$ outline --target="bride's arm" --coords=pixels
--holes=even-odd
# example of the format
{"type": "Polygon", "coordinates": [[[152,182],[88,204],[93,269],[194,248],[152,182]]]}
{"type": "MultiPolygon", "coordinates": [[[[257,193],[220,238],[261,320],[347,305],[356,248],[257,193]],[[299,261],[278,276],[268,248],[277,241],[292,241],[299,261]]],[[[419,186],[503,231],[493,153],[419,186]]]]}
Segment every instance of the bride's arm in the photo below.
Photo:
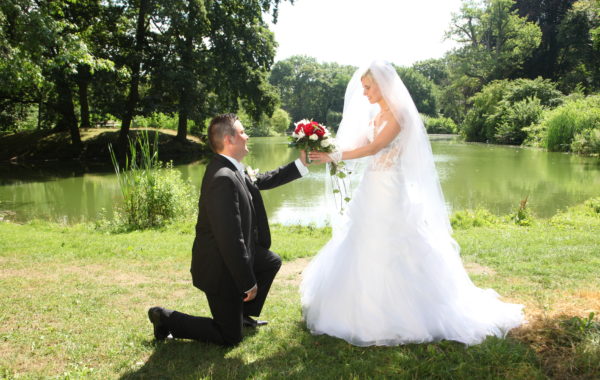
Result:
{"type": "MultiPolygon", "coordinates": [[[[401,130],[395,119],[391,118],[379,134],[375,137],[374,141],[364,146],[348,151],[343,151],[340,160],[348,160],[360,158],[367,156],[374,155],[391,143],[401,130]]],[[[311,151],[309,155],[312,160],[324,162],[329,162],[334,161],[328,153],[318,152],[311,151]]]]}

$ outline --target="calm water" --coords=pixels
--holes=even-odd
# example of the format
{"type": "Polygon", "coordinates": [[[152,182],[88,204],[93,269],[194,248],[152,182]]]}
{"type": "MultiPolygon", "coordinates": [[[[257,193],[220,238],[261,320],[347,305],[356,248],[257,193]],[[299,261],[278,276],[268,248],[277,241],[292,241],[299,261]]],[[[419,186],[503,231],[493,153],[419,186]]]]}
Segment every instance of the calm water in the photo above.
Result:
{"type": "MultiPolygon", "coordinates": [[[[497,214],[507,213],[516,207],[522,198],[529,196],[529,205],[537,215],[544,217],[553,215],[556,211],[594,196],[600,196],[600,160],[522,148],[463,143],[453,139],[439,139],[433,136],[432,145],[448,207],[452,210],[457,210],[482,206],[497,214]]],[[[0,167],[0,210],[10,210],[12,220],[27,220],[35,217],[70,222],[97,219],[103,209],[110,213],[121,200],[121,194],[113,171],[85,172],[91,169],[78,169],[59,170],[0,167]]],[[[312,167],[309,176],[279,188],[263,192],[271,222],[290,224],[295,223],[310,223],[323,224],[326,217],[323,212],[326,201],[325,182],[327,178],[324,167],[312,167]]],[[[288,148],[286,138],[252,138],[250,146],[251,153],[244,162],[262,172],[296,159],[296,152],[288,148]]],[[[198,185],[204,172],[204,164],[196,163],[176,168],[198,185]]]]}

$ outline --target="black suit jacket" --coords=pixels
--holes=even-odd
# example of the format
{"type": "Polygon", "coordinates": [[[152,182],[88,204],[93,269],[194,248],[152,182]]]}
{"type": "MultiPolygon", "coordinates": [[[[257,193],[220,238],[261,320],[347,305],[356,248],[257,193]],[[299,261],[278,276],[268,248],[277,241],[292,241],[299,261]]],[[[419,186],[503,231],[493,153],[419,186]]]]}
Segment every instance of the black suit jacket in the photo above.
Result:
{"type": "Polygon", "coordinates": [[[254,184],[246,174],[242,176],[233,164],[226,158],[217,154],[208,164],[202,182],[196,234],[192,250],[191,272],[194,286],[208,293],[216,293],[224,276],[232,278],[240,295],[254,286],[256,282],[252,267],[257,244],[268,249],[271,243],[270,231],[262,197],[259,190],[273,188],[291,181],[301,176],[294,162],[258,176],[254,184]]]}

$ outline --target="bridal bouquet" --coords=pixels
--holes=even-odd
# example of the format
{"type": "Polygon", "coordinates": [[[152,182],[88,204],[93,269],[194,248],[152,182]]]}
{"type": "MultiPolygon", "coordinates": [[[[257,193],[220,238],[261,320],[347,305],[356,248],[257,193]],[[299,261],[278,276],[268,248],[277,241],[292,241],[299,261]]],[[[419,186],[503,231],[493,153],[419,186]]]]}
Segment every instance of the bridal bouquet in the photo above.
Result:
{"type": "MultiPolygon", "coordinates": [[[[301,149],[306,151],[306,159],[309,164],[311,162],[308,156],[309,151],[316,151],[330,153],[335,152],[335,145],[330,133],[325,126],[311,120],[303,119],[296,123],[294,131],[290,137],[289,147],[301,149]]],[[[346,170],[344,161],[330,162],[330,174],[332,181],[334,196],[339,197],[340,207],[340,214],[344,211],[343,204],[350,202],[349,189],[344,180],[351,173],[346,170]]]]}
{"type": "Polygon", "coordinates": [[[329,153],[333,152],[335,148],[334,144],[332,142],[331,135],[327,128],[317,122],[304,119],[295,124],[295,129],[290,138],[289,146],[303,150],[305,150],[307,155],[307,162],[311,163],[308,154],[311,151],[317,151],[329,153]]]}

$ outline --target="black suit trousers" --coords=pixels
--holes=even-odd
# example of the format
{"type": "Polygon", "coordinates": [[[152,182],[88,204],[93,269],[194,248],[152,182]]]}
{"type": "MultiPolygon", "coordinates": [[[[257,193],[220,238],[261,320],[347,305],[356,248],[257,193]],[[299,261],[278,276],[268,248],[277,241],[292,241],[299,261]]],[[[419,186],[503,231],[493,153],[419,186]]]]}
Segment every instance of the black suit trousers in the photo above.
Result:
{"type": "Polygon", "coordinates": [[[244,315],[253,316],[259,316],[274,278],[281,265],[281,260],[278,255],[264,248],[257,246],[253,268],[257,282],[258,291],[255,299],[249,302],[243,302],[243,295],[239,293],[230,274],[226,272],[221,278],[218,292],[205,294],[211,310],[212,318],[193,316],[176,311],[171,312],[166,319],[165,324],[174,338],[192,339],[227,346],[235,345],[242,340],[242,319],[244,315]]]}

